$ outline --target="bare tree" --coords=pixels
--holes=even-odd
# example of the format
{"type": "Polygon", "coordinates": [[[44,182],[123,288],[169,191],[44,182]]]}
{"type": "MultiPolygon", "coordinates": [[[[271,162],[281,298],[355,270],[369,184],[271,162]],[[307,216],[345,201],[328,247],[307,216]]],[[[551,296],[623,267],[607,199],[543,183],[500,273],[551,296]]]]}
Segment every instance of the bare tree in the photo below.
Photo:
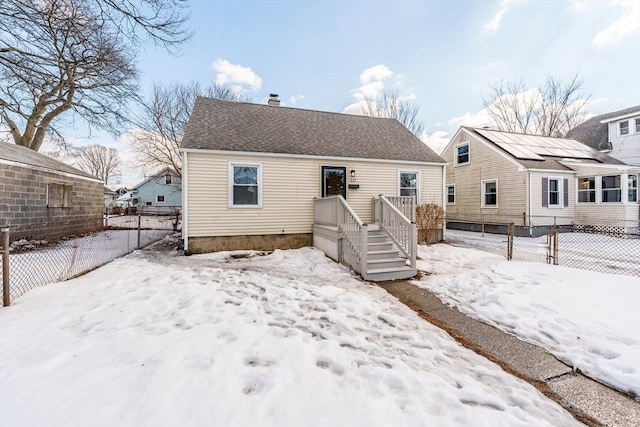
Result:
{"type": "Polygon", "coordinates": [[[130,101],[137,99],[137,71],[134,61],[135,52],[141,38],[146,36],[169,49],[175,48],[189,36],[181,27],[189,15],[184,12],[182,0],[3,0],[0,10],[0,126],[3,121],[8,129],[3,138],[38,151],[47,135],[62,137],[63,118],[85,120],[90,126],[112,131],[124,122],[129,114],[127,106],[130,101]],[[74,114],[63,114],[70,111],[74,114]]]}
{"type": "Polygon", "coordinates": [[[155,84],[150,98],[146,105],[140,128],[132,133],[131,147],[137,152],[138,164],[146,170],[169,166],[180,176],[182,171],[182,158],[179,150],[181,141],[196,98],[202,96],[224,100],[245,102],[251,99],[227,86],[215,84],[203,88],[196,82],[188,83],[175,83],[167,85],[155,84]]]}
{"type": "Polygon", "coordinates": [[[119,169],[120,161],[118,152],[115,148],[110,148],[100,145],[90,145],[78,149],[74,156],[76,163],[81,169],[90,174],[103,180],[106,186],[109,182],[120,175],[119,169]]]}
{"type": "Polygon", "coordinates": [[[499,82],[491,86],[491,92],[488,98],[483,98],[483,104],[497,129],[505,131],[534,134],[548,136],[562,136],[569,130],[582,122],[585,116],[585,106],[589,98],[583,94],[583,82],[577,74],[566,83],[550,75],[540,87],[528,89],[523,81],[515,82],[499,82]]]}
{"type": "Polygon", "coordinates": [[[363,113],[368,116],[390,118],[396,119],[415,135],[420,136],[424,130],[424,122],[418,118],[419,106],[407,98],[401,97],[398,91],[394,89],[383,90],[375,99],[366,100],[366,104],[363,108],[363,113]]]}

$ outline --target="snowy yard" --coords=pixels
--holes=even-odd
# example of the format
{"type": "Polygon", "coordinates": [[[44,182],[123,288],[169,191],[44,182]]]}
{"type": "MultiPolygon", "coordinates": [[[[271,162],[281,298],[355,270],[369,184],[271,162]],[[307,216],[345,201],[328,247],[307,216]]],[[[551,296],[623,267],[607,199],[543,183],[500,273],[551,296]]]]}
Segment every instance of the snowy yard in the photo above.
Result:
{"type": "Polygon", "coordinates": [[[77,279],[32,290],[7,308],[0,309],[0,421],[1,425],[102,426],[200,426],[223,425],[246,426],[375,426],[472,425],[477,426],[578,425],[569,414],[526,383],[505,373],[496,365],[457,344],[451,337],[422,319],[378,287],[357,281],[347,269],[330,261],[317,250],[306,248],[235,260],[226,253],[182,257],[139,250],[77,279]]]}
{"type": "Polygon", "coordinates": [[[640,284],[640,278],[636,277],[601,273],[545,264],[507,261],[502,257],[474,249],[456,247],[446,244],[420,247],[418,269],[433,273],[413,283],[436,294],[446,303],[454,305],[464,313],[493,325],[526,341],[542,346],[557,357],[592,377],[623,391],[640,396],[640,284]]]}
{"type": "MultiPolygon", "coordinates": [[[[559,265],[603,272],[613,274],[622,274],[640,276],[640,263],[638,259],[640,252],[640,238],[623,238],[599,234],[581,233],[563,233],[558,233],[558,261],[559,265]]],[[[477,248],[506,257],[507,247],[507,236],[503,235],[455,230],[446,230],[446,241],[464,246],[477,248]]],[[[547,263],[547,235],[535,238],[529,237],[514,237],[513,252],[513,259],[517,261],[525,261],[547,263]]]]}
{"type": "MultiPolygon", "coordinates": [[[[71,278],[104,264],[133,251],[138,246],[138,230],[108,230],[102,232],[98,232],[82,237],[64,240],[39,248],[21,252],[15,252],[10,255],[10,272],[11,298],[17,298],[32,288],[71,278]]],[[[167,230],[141,230],[140,235],[140,245],[143,247],[166,236],[171,231],[167,230]]],[[[3,267],[0,262],[0,274],[3,267]]]]}

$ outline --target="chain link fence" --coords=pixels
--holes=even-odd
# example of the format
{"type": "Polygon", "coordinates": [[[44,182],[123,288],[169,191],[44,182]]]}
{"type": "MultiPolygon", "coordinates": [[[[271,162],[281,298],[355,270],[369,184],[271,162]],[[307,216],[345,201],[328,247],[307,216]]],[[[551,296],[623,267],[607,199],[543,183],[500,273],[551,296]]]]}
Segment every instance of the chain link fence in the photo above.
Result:
{"type": "Polygon", "coordinates": [[[0,264],[0,275],[3,279],[3,305],[9,305],[10,300],[14,299],[36,287],[73,278],[92,270],[128,253],[162,239],[180,228],[180,216],[119,216],[115,218],[104,218],[107,225],[104,231],[82,236],[74,236],[59,238],[58,230],[53,230],[47,223],[2,227],[3,257],[7,260],[0,264]]]}
{"type": "Polygon", "coordinates": [[[592,220],[586,223],[563,217],[533,217],[522,226],[522,218],[518,218],[521,225],[512,221],[514,217],[482,216],[483,217],[448,218],[446,236],[446,240],[453,243],[476,248],[514,260],[521,261],[546,263],[607,273],[640,276],[640,235],[638,222],[603,219],[592,220]]]}

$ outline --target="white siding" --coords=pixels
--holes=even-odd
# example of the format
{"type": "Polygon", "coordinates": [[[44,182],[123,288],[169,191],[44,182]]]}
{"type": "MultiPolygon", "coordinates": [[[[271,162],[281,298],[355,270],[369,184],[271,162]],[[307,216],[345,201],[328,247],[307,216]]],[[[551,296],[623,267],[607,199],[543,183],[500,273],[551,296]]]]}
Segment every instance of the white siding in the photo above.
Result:
{"type": "Polygon", "coordinates": [[[313,197],[321,197],[321,166],[336,166],[345,167],[347,171],[347,183],[352,183],[348,172],[355,170],[358,189],[347,189],[347,201],[364,222],[372,221],[371,199],[379,194],[398,195],[398,170],[419,170],[421,175],[421,200],[425,202],[436,201],[441,205],[442,197],[442,166],[408,164],[397,162],[385,162],[328,160],[313,158],[276,157],[272,156],[223,154],[200,152],[188,152],[186,173],[188,189],[185,193],[188,237],[311,233],[313,220],[313,197]],[[230,161],[248,163],[260,163],[262,167],[262,208],[236,208],[228,206],[228,165],[230,161]]]}
{"type": "Polygon", "coordinates": [[[636,118],[640,118],[640,114],[623,120],[613,121],[608,124],[609,136],[609,141],[611,141],[612,149],[608,154],[630,165],[640,166],[640,129],[635,128],[635,122],[636,118]],[[619,135],[619,125],[620,121],[627,121],[629,124],[629,133],[626,135],[619,135]]]}

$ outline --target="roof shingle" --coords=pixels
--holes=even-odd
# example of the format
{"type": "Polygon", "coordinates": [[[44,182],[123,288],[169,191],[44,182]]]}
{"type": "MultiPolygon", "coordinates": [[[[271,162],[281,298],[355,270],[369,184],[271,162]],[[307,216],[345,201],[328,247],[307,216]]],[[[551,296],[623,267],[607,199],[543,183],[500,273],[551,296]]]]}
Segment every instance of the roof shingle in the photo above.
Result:
{"type": "Polygon", "coordinates": [[[304,155],[349,158],[359,158],[440,163],[445,161],[396,120],[273,106],[219,100],[200,97],[196,100],[181,146],[186,149],[199,149],[304,155]]]}
{"type": "Polygon", "coordinates": [[[87,178],[99,179],[81,170],[25,147],[10,143],[0,142],[0,159],[6,160],[27,165],[34,166],[75,175],[87,178]]]}

